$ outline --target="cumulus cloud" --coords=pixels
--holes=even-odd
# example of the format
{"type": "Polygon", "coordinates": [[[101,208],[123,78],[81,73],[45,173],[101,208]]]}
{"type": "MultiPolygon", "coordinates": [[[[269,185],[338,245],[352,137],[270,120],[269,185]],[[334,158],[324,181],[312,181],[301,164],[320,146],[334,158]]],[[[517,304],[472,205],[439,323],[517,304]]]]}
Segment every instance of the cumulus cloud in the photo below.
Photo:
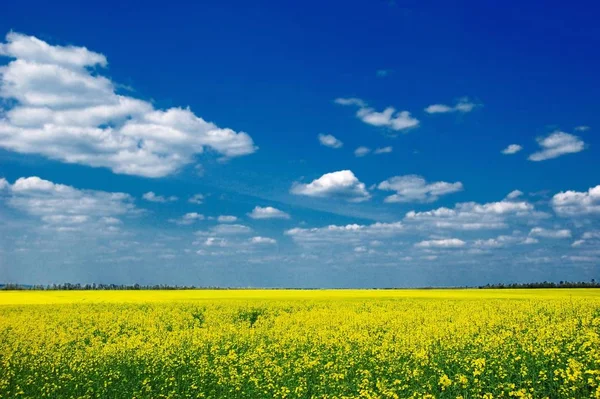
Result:
{"type": "Polygon", "coordinates": [[[137,213],[133,198],[128,194],[118,192],[114,193],[94,190],[81,190],[67,185],[59,184],[35,176],[18,178],[12,186],[6,182],[7,195],[6,201],[9,206],[41,220],[44,226],[59,231],[93,231],[112,232],[118,230],[117,224],[122,224],[118,216],[137,213]]]}
{"type": "Polygon", "coordinates": [[[471,202],[459,203],[452,209],[444,207],[428,211],[421,212],[411,211],[405,215],[404,222],[422,229],[478,230],[486,230],[501,229],[508,228],[508,219],[534,220],[548,216],[540,212],[536,212],[533,205],[525,201],[500,201],[482,204],[471,202]]]}
{"type": "Polygon", "coordinates": [[[184,166],[194,161],[194,157],[208,149],[228,158],[254,153],[257,148],[248,134],[217,126],[197,116],[188,108],[155,109],[151,103],[116,93],[116,83],[99,74],[98,69],[107,65],[104,55],[90,51],[84,47],[54,46],[33,37],[11,32],[6,37],[6,43],[0,43],[0,55],[11,59],[8,64],[0,69],[0,99],[4,100],[4,108],[0,108],[0,147],[20,153],[41,155],[62,162],[109,168],[115,173],[151,177],[163,177],[174,173],[184,166]]]}
{"type": "Polygon", "coordinates": [[[436,104],[430,105],[425,108],[425,112],[430,114],[443,113],[449,113],[456,112],[467,113],[472,111],[478,105],[472,102],[466,97],[459,100],[454,106],[450,106],[443,104],[436,104]]]}
{"type": "Polygon", "coordinates": [[[318,139],[321,145],[332,148],[337,149],[342,147],[344,143],[332,135],[326,134],[318,134],[318,139]]]}
{"type": "Polygon", "coordinates": [[[570,238],[572,235],[570,230],[566,229],[561,229],[555,230],[547,229],[539,227],[531,228],[529,235],[533,237],[552,238],[570,238]]]}
{"type": "Polygon", "coordinates": [[[253,219],[289,219],[290,215],[276,208],[270,206],[264,207],[257,206],[247,215],[253,219]]]}
{"type": "Polygon", "coordinates": [[[258,245],[265,244],[276,244],[277,242],[275,239],[267,237],[255,236],[250,239],[250,243],[253,244],[260,244],[258,245]]]}
{"type": "Polygon", "coordinates": [[[337,98],[334,103],[347,106],[356,106],[359,108],[356,113],[356,116],[365,123],[374,126],[381,127],[385,127],[395,131],[405,130],[419,126],[419,120],[411,116],[410,112],[406,111],[398,111],[393,107],[386,107],[383,111],[379,112],[367,105],[367,103],[360,99],[356,98],[337,98]]]}
{"type": "Polygon", "coordinates": [[[181,218],[175,219],[169,219],[170,222],[180,225],[190,225],[196,223],[197,221],[201,221],[205,219],[205,216],[201,214],[194,212],[184,214],[181,218]]]}
{"type": "Polygon", "coordinates": [[[204,199],[205,198],[203,194],[195,194],[188,199],[188,202],[191,203],[199,205],[203,203],[204,199]]]}
{"type": "Polygon", "coordinates": [[[560,216],[576,216],[596,214],[600,214],[600,185],[598,185],[589,189],[587,192],[568,191],[555,194],[551,201],[551,205],[555,212],[560,216]]]}
{"type": "Polygon", "coordinates": [[[404,202],[422,202],[424,203],[437,201],[441,196],[461,191],[463,190],[463,186],[461,182],[450,183],[442,181],[430,183],[427,183],[423,177],[415,175],[408,175],[404,176],[396,176],[388,179],[380,183],[376,188],[387,191],[395,191],[395,194],[386,197],[385,202],[393,203],[404,202]]]}
{"type": "Polygon", "coordinates": [[[175,196],[171,196],[167,197],[159,195],[157,195],[153,192],[148,192],[143,194],[142,198],[147,201],[151,202],[162,203],[173,202],[178,200],[179,199],[175,196]]]}
{"type": "Polygon", "coordinates": [[[371,152],[371,149],[367,147],[363,146],[359,146],[361,147],[356,148],[354,152],[354,155],[357,157],[361,157],[365,156],[371,152]]]}
{"type": "Polygon", "coordinates": [[[516,153],[522,150],[523,147],[521,145],[515,144],[511,144],[501,151],[503,155],[504,154],[507,155],[511,155],[516,153]]]}
{"type": "Polygon", "coordinates": [[[393,151],[393,147],[391,146],[387,146],[385,147],[381,147],[374,150],[374,154],[381,154],[390,153],[393,151]]]}
{"type": "Polygon", "coordinates": [[[465,241],[455,238],[447,238],[449,239],[426,240],[416,243],[414,247],[421,248],[459,248],[465,246],[465,241]]]}
{"type": "Polygon", "coordinates": [[[528,159],[532,161],[541,161],[556,158],[566,154],[577,153],[585,149],[585,143],[577,136],[568,133],[557,131],[547,136],[538,138],[537,141],[541,149],[541,150],[530,155],[528,159]]]}
{"type": "Polygon", "coordinates": [[[343,170],[326,174],[308,184],[296,183],[293,185],[290,191],[292,194],[309,196],[314,197],[334,197],[343,198],[353,202],[361,202],[369,199],[370,195],[366,189],[365,184],[359,181],[352,171],[348,170],[343,170]]]}

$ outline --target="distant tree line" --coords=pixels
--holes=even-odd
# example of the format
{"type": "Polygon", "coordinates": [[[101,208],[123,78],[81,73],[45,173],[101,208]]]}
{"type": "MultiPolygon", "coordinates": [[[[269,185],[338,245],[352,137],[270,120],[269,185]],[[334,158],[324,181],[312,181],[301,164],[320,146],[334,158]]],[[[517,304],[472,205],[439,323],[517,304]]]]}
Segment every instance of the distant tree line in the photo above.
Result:
{"type": "MultiPolygon", "coordinates": [[[[246,289],[238,287],[214,287],[212,286],[200,287],[192,285],[187,286],[159,284],[161,285],[144,285],[136,284],[132,285],[116,284],[75,284],[69,283],[45,285],[26,285],[9,283],[7,284],[0,284],[0,290],[31,290],[54,291],[83,290],[225,290],[246,289]]],[[[575,282],[561,281],[557,283],[551,282],[515,283],[505,284],[501,283],[478,286],[479,289],[518,289],[555,288],[600,288],[600,283],[596,282],[594,278],[589,282],[575,282]]],[[[423,287],[419,289],[433,289],[436,287],[423,287]]],[[[274,289],[292,289],[290,288],[271,288],[274,289]]],[[[397,288],[389,287],[384,289],[399,289],[397,288]]],[[[305,288],[305,290],[311,290],[314,288],[305,288]]],[[[466,286],[464,288],[475,288],[466,286]]]]}
{"type": "Polygon", "coordinates": [[[144,285],[136,284],[132,285],[116,284],[80,284],[64,283],[62,284],[40,285],[3,284],[0,284],[0,290],[42,290],[46,291],[63,290],[67,291],[70,290],[176,290],[221,289],[226,289],[221,287],[205,287],[170,285],[161,284],[159,285],[144,285]]]}
{"type": "Polygon", "coordinates": [[[589,282],[575,282],[561,281],[557,283],[544,281],[544,282],[527,283],[497,284],[488,284],[484,286],[479,286],[480,289],[510,289],[527,288],[531,289],[542,288],[600,288],[600,283],[596,282],[594,278],[589,282]]]}

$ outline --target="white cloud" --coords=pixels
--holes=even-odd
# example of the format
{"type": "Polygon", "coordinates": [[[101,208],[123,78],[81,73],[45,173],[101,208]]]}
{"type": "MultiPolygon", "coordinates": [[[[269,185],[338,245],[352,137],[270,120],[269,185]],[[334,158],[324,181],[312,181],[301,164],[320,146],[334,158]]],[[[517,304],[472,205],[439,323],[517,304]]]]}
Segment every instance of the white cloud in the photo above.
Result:
{"type": "Polygon", "coordinates": [[[539,240],[535,238],[531,237],[527,237],[523,242],[523,244],[528,244],[526,245],[535,244],[539,243],[539,240]]]}
{"type": "Polygon", "coordinates": [[[277,242],[275,239],[267,237],[255,236],[250,239],[250,243],[255,244],[276,244],[277,242]]]}
{"type": "Polygon", "coordinates": [[[203,194],[196,194],[194,195],[188,199],[188,202],[191,203],[199,205],[203,203],[204,199],[205,198],[203,194]]]}
{"type": "Polygon", "coordinates": [[[398,113],[394,107],[387,107],[381,112],[377,112],[374,108],[368,107],[367,103],[360,99],[356,98],[338,98],[334,102],[341,105],[347,105],[356,106],[359,108],[355,115],[365,123],[379,127],[385,127],[397,131],[405,130],[419,126],[419,120],[411,116],[410,112],[406,111],[398,111],[398,113]]]}
{"type": "Polygon", "coordinates": [[[313,228],[295,228],[287,230],[284,234],[290,236],[295,242],[306,245],[328,245],[333,243],[354,245],[363,241],[372,242],[379,242],[379,239],[392,237],[405,231],[405,227],[401,222],[389,223],[382,223],[378,222],[370,225],[349,224],[347,225],[330,225],[325,227],[313,228]]]}
{"type": "Polygon", "coordinates": [[[360,107],[364,107],[367,105],[362,99],[356,98],[338,98],[333,101],[337,104],[346,106],[351,105],[357,106],[360,107]]]}
{"type": "Polygon", "coordinates": [[[523,195],[523,192],[519,190],[513,190],[513,191],[509,193],[506,197],[506,199],[512,200],[520,197],[523,195]]]}
{"type": "Polygon", "coordinates": [[[33,176],[35,177],[19,178],[12,186],[7,183],[8,193],[6,200],[8,205],[25,213],[38,218],[48,227],[58,231],[72,231],[76,230],[108,232],[117,230],[115,225],[120,223],[116,216],[128,214],[133,214],[138,212],[130,195],[123,193],[115,193],[92,190],[80,190],[68,185],[58,184],[33,176]],[[106,228],[112,223],[113,229],[106,228]]]}
{"type": "Polygon", "coordinates": [[[448,238],[450,239],[427,240],[416,243],[414,247],[423,248],[459,248],[465,246],[465,241],[455,238],[448,238]]]}
{"type": "Polygon", "coordinates": [[[235,216],[229,215],[219,215],[217,219],[219,223],[232,223],[237,221],[239,219],[235,216]]]}
{"type": "Polygon", "coordinates": [[[326,134],[319,134],[318,137],[320,144],[324,146],[336,149],[341,148],[344,144],[338,139],[332,135],[326,134]]]}
{"type": "Polygon", "coordinates": [[[516,153],[522,150],[524,148],[520,145],[516,144],[511,144],[503,150],[501,152],[506,155],[511,155],[516,153]]]}
{"type": "Polygon", "coordinates": [[[579,137],[561,131],[557,131],[545,137],[541,137],[536,140],[541,148],[541,150],[530,155],[528,159],[532,161],[541,161],[555,158],[566,154],[575,153],[585,150],[585,144],[579,137]]]}
{"type": "Polygon", "coordinates": [[[419,120],[411,116],[410,112],[406,111],[402,111],[396,112],[395,108],[391,107],[387,107],[384,111],[380,112],[375,111],[373,108],[362,108],[357,111],[357,117],[365,123],[375,126],[382,127],[386,127],[396,131],[404,130],[419,126],[419,120]]]}
{"type": "Polygon", "coordinates": [[[264,207],[257,206],[247,215],[253,219],[289,219],[290,215],[280,210],[270,206],[264,207]]]}
{"type": "Polygon", "coordinates": [[[365,184],[359,181],[352,171],[348,170],[344,170],[325,174],[307,184],[295,183],[290,190],[292,194],[309,196],[314,197],[339,197],[344,198],[352,202],[361,202],[369,199],[370,195],[366,189],[365,184]]]}
{"type": "Polygon", "coordinates": [[[382,147],[375,149],[374,154],[381,154],[390,153],[393,151],[393,147],[391,146],[385,146],[387,147],[382,147]]]}
{"type": "Polygon", "coordinates": [[[410,224],[422,229],[434,229],[469,230],[503,229],[508,227],[508,219],[523,219],[527,221],[547,217],[547,215],[535,211],[533,205],[524,201],[502,201],[482,204],[471,202],[459,203],[452,209],[444,207],[433,210],[421,212],[411,211],[407,213],[404,219],[405,223],[410,224]]]}
{"type": "Polygon", "coordinates": [[[490,239],[484,240],[480,239],[476,240],[473,244],[475,247],[490,248],[499,248],[503,246],[504,245],[501,241],[497,239],[492,238],[490,239]]]}
{"type": "Polygon", "coordinates": [[[535,227],[530,230],[529,235],[533,237],[552,238],[570,238],[572,235],[570,230],[566,229],[552,230],[539,227],[535,227]]]}
{"type": "Polygon", "coordinates": [[[595,214],[600,214],[600,185],[598,185],[589,189],[587,192],[568,191],[558,193],[554,195],[551,201],[551,205],[555,212],[560,216],[577,216],[595,214]]]}
{"type": "Polygon", "coordinates": [[[110,168],[114,173],[153,177],[163,177],[174,173],[184,166],[194,161],[194,156],[209,148],[226,157],[234,157],[253,153],[256,148],[250,136],[245,133],[221,128],[197,116],[188,109],[176,108],[156,110],[151,103],[115,93],[115,83],[99,74],[92,68],[107,66],[106,58],[101,54],[90,51],[83,47],[52,46],[36,38],[10,32],[6,37],[6,43],[0,43],[0,55],[13,59],[0,70],[0,97],[8,108],[0,109],[0,147],[23,154],[37,154],[63,162],[110,168]]]}
{"type": "Polygon", "coordinates": [[[576,131],[582,131],[582,132],[590,130],[590,127],[586,125],[580,125],[582,126],[578,126],[573,129],[576,131]]]}
{"type": "Polygon", "coordinates": [[[425,108],[425,112],[430,114],[441,113],[446,113],[457,112],[466,113],[471,112],[474,108],[478,106],[478,105],[472,102],[467,98],[461,98],[454,106],[450,106],[443,104],[434,104],[429,106],[425,108]]]}
{"type": "Polygon", "coordinates": [[[227,242],[225,239],[216,237],[208,237],[204,242],[204,246],[215,247],[213,246],[219,247],[223,247],[227,246],[227,242]]]}
{"type": "Polygon", "coordinates": [[[361,147],[356,148],[354,152],[354,155],[357,157],[361,157],[365,156],[371,152],[371,149],[367,147],[363,146],[359,146],[361,147]]]}
{"type": "Polygon", "coordinates": [[[148,192],[143,194],[142,198],[150,202],[162,203],[173,202],[178,200],[179,199],[175,196],[170,196],[168,197],[157,195],[153,192],[148,192]]]}
{"type": "Polygon", "coordinates": [[[440,196],[461,191],[463,190],[463,186],[461,182],[450,183],[441,181],[432,183],[427,183],[423,177],[415,175],[408,175],[404,176],[396,176],[388,179],[380,183],[377,188],[381,190],[391,191],[395,191],[395,194],[386,197],[385,202],[395,203],[396,202],[433,202],[439,199],[440,196]]]}
{"type": "Polygon", "coordinates": [[[596,239],[600,240],[600,231],[588,231],[590,232],[585,232],[582,236],[582,238],[587,240],[590,239],[596,239]]]}
{"type": "Polygon", "coordinates": [[[0,178],[0,191],[1,191],[9,187],[10,185],[6,179],[4,178],[0,178]]]}
{"type": "Polygon", "coordinates": [[[585,240],[582,239],[574,241],[571,245],[573,247],[578,247],[584,244],[585,242],[585,240]]]}
{"type": "Polygon", "coordinates": [[[180,225],[190,225],[198,221],[204,220],[205,216],[201,214],[194,212],[184,214],[181,218],[175,219],[169,219],[170,222],[180,225]]]}

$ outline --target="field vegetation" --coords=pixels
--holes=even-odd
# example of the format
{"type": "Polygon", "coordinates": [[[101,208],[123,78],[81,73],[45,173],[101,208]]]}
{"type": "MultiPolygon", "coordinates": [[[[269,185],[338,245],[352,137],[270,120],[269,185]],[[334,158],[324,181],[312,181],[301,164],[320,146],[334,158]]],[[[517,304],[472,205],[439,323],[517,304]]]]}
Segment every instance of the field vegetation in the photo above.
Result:
{"type": "Polygon", "coordinates": [[[273,290],[197,291],[0,291],[0,398],[419,398],[600,398],[600,289],[528,290],[477,290],[277,291],[273,290]]]}

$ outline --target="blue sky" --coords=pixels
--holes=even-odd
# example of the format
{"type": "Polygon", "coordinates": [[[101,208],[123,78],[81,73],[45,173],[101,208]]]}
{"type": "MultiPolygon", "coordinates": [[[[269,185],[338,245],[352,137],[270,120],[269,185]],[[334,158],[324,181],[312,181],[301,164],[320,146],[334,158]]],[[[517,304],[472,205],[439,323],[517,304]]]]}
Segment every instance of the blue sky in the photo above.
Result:
{"type": "Polygon", "coordinates": [[[166,7],[136,4],[14,3],[3,6],[0,23],[0,282],[45,283],[64,282],[153,283],[235,286],[338,287],[449,286],[507,282],[598,279],[600,268],[600,170],[599,153],[600,29],[594,18],[598,5],[581,2],[555,6],[509,2],[500,7],[473,2],[300,2],[216,2],[166,7]]]}

